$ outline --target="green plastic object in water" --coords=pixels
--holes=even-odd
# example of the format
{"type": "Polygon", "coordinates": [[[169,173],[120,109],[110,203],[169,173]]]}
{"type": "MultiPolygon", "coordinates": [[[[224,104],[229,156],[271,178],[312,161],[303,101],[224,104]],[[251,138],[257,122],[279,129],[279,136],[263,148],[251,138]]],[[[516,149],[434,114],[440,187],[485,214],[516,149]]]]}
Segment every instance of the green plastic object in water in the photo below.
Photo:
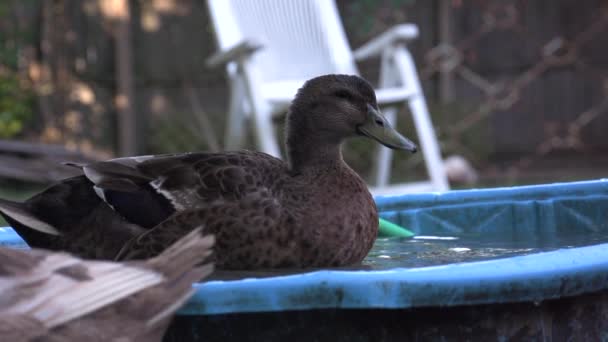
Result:
{"type": "Polygon", "coordinates": [[[389,221],[379,218],[379,230],[378,237],[400,237],[404,238],[413,237],[415,234],[409,230],[389,221]]]}

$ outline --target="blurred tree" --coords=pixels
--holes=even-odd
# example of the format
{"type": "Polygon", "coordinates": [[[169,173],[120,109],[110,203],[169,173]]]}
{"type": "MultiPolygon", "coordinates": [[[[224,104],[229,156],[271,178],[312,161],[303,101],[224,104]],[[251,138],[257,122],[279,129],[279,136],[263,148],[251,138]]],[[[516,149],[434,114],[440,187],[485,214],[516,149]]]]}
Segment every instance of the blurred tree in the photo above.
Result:
{"type": "Polygon", "coordinates": [[[33,116],[33,96],[29,87],[21,85],[17,76],[9,71],[0,74],[0,138],[4,139],[8,138],[12,138],[23,132],[24,128],[31,120],[33,116]]]}
{"type": "Polygon", "coordinates": [[[131,35],[131,7],[128,0],[99,0],[99,6],[104,17],[110,21],[115,42],[116,82],[117,93],[115,97],[115,102],[118,113],[118,152],[122,155],[134,155],[142,152],[142,143],[143,137],[141,134],[140,122],[135,111],[134,101],[135,97],[134,91],[133,58],[131,35]]]}
{"type": "MultiPolygon", "coordinates": [[[[32,38],[32,29],[23,26],[16,5],[17,1],[2,1],[0,5],[0,18],[4,18],[0,24],[0,139],[12,138],[23,133],[24,129],[34,116],[34,98],[31,83],[24,70],[21,56],[24,48],[32,38]]],[[[21,6],[32,4],[33,0],[20,2],[21,6]]]]}

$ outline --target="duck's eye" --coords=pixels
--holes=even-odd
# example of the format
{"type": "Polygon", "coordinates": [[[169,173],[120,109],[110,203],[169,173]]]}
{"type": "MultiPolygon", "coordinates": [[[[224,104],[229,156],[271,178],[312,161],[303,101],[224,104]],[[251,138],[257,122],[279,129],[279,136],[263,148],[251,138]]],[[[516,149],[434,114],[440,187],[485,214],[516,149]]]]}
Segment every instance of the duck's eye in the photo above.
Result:
{"type": "Polygon", "coordinates": [[[375,122],[378,126],[382,127],[384,126],[384,122],[381,120],[380,119],[376,119],[375,122]]]}
{"type": "Polygon", "coordinates": [[[336,97],[348,100],[352,100],[353,98],[353,96],[349,91],[345,90],[337,90],[334,94],[336,97]]]}

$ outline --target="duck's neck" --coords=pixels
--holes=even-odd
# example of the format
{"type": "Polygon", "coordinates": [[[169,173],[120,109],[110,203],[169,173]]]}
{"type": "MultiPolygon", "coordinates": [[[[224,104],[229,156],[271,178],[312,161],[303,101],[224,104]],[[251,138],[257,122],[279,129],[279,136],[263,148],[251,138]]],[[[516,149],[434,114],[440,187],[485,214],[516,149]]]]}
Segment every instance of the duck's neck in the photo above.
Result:
{"type": "Polygon", "coordinates": [[[332,168],[336,166],[340,166],[343,162],[340,145],[330,144],[323,144],[305,143],[301,145],[297,143],[288,143],[288,155],[289,167],[292,172],[301,173],[313,169],[317,169],[332,168]]]}
{"type": "Polygon", "coordinates": [[[301,123],[296,125],[292,123],[287,125],[286,136],[287,155],[290,171],[294,173],[303,173],[309,170],[316,170],[330,168],[343,165],[343,160],[341,150],[341,140],[337,139],[326,132],[318,131],[312,129],[301,123]]]}

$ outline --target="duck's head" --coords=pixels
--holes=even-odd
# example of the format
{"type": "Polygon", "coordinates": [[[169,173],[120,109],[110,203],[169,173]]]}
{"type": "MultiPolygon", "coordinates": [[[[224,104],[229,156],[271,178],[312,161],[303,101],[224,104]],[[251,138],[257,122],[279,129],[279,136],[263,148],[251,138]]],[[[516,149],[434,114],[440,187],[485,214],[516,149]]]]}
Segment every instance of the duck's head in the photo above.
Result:
{"type": "Polygon", "coordinates": [[[308,80],[298,92],[291,105],[287,120],[287,145],[290,155],[300,149],[293,145],[308,144],[320,148],[330,145],[338,146],[344,139],[359,136],[363,136],[373,139],[390,148],[414,152],[418,151],[416,145],[396,131],[378,109],[375,93],[371,85],[366,81],[358,76],[344,75],[325,75],[308,80]]]}

